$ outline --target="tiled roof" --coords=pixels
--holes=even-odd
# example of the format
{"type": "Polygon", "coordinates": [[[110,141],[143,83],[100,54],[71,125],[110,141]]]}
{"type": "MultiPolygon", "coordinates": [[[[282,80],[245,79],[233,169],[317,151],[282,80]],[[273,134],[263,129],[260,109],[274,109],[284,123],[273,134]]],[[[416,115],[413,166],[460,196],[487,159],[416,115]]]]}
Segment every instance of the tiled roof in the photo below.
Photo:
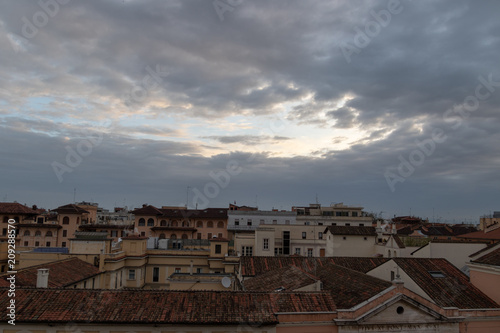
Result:
{"type": "Polygon", "coordinates": [[[53,210],[59,214],[80,214],[89,213],[88,211],[74,204],[70,204],[62,206],[61,206],[53,210]]]}
{"type": "MultiPolygon", "coordinates": [[[[63,260],[57,261],[45,264],[38,265],[18,270],[16,276],[16,287],[36,287],[37,275],[37,270],[41,268],[48,268],[49,272],[48,285],[50,288],[65,287],[99,274],[99,269],[96,267],[78,258],[71,258],[63,260]]],[[[5,287],[9,286],[9,282],[6,279],[10,274],[4,274],[0,276],[0,287],[5,287]]]]}
{"type": "Polygon", "coordinates": [[[169,209],[157,208],[151,205],[149,205],[132,211],[133,214],[137,216],[157,216],[169,219],[175,218],[176,219],[185,219],[206,218],[223,219],[227,219],[227,214],[228,208],[208,208],[200,210],[184,209],[169,209]]]}
{"type": "Polygon", "coordinates": [[[486,252],[490,250],[495,247],[499,246],[500,244],[500,242],[496,242],[496,243],[489,244],[489,245],[482,249],[470,255],[469,254],[469,258],[471,258],[478,257],[481,253],[486,252]]]}
{"type": "Polygon", "coordinates": [[[351,269],[330,263],[329,262],[309,274],[295,266],[289,266],[269,271],[243,282],[244,286],[247,290],[264,291],[271,291],[281,288],[288,291],[295,290],[312,284],[318,281],[322,281],[323,290],[330,292],[337,308],[342,309],[348,309],[372,297],[386,289],[392,286],[392,283],[385,281],[379,279],[351,269]]]}
{"type": "Polygon", "coordinates": [[[326,229],[335,235],[349,235],[370,236],[375,236],[377,235],[375,227],[353,226],[328,226],[326,229]]]}
{"type": "Polygon", "coordinates": [[[131,213],[137,216],[153,216],[162,215],[162,212],[157,208],[151,205],[143,205],[143,207],[133,210],[131,213]]]}
{"type": "Polygon", "coordinates": [[[307,286],[316,283],[318,279],[295,266],[289,266],[280,268],[266,272],[251,279],[244,281],[243,283],[245,290],[252,291],[273,291],[282,288],[286,291],[293,291],[307,286]]]}
{"type": "Polygon", "coordinates": [[[406,248],[405,244],[404,243],[398,235],[392,235],[392,236],[399,248],[406,248]]]}
{"type": "Polygon", "coordinates": [[[452,236],[453,234],[452,230],[446,226],[422,226],[421,230],[423,234],[430,236],[452,236]]]}
{"type": "Polygon", "coordinates": [[[456,307],[460,309],[498,308],[500,306],[483,293],[476,287],[470,283],[468,277],[457,268],[445,259],[411,258],[393,258],[394,262],[438,305],[444,307],[456,307]],[[440,272],[445,276],[441,277],[433,277],[430,272],[440,272]]]}
{"type": "Polygon", "coordinates": [[[292,265],[296,266],[309,273],[313,272],[320,269],[325,265],[331,263],[361,272],[365,273],[386,262],[391,259],[376,257],[315,257],[317,258],[309,257],[292,256],[288,257],[254,257],[244,256],[240,258],[241,272],[242,276],[254,276],[259,275],[268,271],[292,265]]]}
{"type": "Polygon", "coordinates": [[[472,239],[485,239],[496,240],[500,240],[500,228],[499,228],[486,233],[483,231],[478,231],[457,236],[457,237],[461,238],[472,239]]]}
{"type": "Polygon", "coordinates": [[[487,265],[500,266],[500,248],[499,248],[471,262],[476,263],[485,264],[487,265]]]}
{"type": "MultiPolygon", "coordinates": [[[[104,290],[82,290],[66,289],[62,290],[46,289],[16,289],[16,323],[42,322],[59,323],[80,323],[84,322],[120,324],[145,323],[154,324],[195,324],[199,325],[228,324],[245,324],[272,325],[278,323],[276,313],[288,312],[292,313],[331,312],[336,310],[331,296],[327,293],[259,293],[237,292],[195,291],[104,290]]],[[[7,295],[8,289],[1,289],[0,294],[0,307],[7,308],[10,299],[7,295]]]]}
{"type": "Polygon", "coordinates": [[[347,309],[363,302],[392,286],[392,283],[370,276],[366,274],[337,265],[332,264],[328,264],[317,271],[317,276],[323,283],[324,290],[331,293],[337,308],[342,309],[347,309]]]}
{"type": "Polygon", "coordinates": [[[15,202],[11,203],[5,202],[0,202],[0,214],[17,214],[24,215],[29,214],[38,215],[37,211],[34,210],[24,205],[15,202]]]}

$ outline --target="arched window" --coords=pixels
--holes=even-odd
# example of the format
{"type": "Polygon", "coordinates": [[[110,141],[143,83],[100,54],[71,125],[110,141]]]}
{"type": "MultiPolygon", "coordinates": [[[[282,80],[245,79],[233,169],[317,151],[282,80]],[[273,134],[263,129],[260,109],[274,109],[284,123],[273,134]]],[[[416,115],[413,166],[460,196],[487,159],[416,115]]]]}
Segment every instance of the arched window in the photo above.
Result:
{"type": "Polygon", "coordinates": [[[147,222],[147,226],[154,226],[154,220],[151,218],[149,218],[147,222]]]}
{"type": "Polygon", "coordinates": [[[388,250],[388,257],[391,258],[391,252],[392,251],[388,250]]]}
{"type": "Polygon", "coordinates": [[[38,229],[35,233],[35,236],[41,236],[41,233],[38,229]]]}
{"type": "Polygon", "coordinates": [[[4,223],[8,223],[9,217],[8,216],[4,216],[3,221],[4,223]]]}
{"type": "Polygon", "coordinates": [[[207,228],[213,228],[213,222],[212,221],[208,221],[207,224],[207,228]]]}
{"type": "Polygon", "coordinates": [[[177,239],[177,238],[176,234],[171,234],[170,239],[177,239]]]}
{"type": "Polygon", "coordinates": [[[24,232],[24,236],[30,236],[30,232],[31,231],[27,230],[24,232]]]}
{"type": "Polygon", "coordinates": [[[46,233],[46,237],[52,237],[52,235],[53,235],[51,231],[47,231],[46,233]]]}
{"type": "Polygon", "coordinates": [[[140,226],[145,226],[145,219],[144,218],[140,218],[138,224],[140,226]]]}
{"type": "Polygon", "coordinates": [[[69,224],[69,217],[67,216],[66,215],[63,219],[63,224],[69,224]]]}
{"type": "Polygon", "coordinates": [[[177,227],[178,226],[178,222],[177,221],[173,221],[172,223],[172,227],[177,227]]]}
{"type": "Polygon", "coordinates": [[[182,237],[182,239],[188,239],[188,236],[185,234],[183,234],[182,237]]]}
{"type": "Polygon", "coordinates": [[[20,220],[19,216],[15,216],[17,217],[14,217],[14,219],[18,224],[20,220]]]}
{"type": "Polygon", "coordinates": [[[394,252],[394,255],[393,255],[395,259],[397,256],[397,252],[396,251],[392,251],[394,252]]]}
{"type": "Polygon", "coordinates": [[[189,222],[185,221],[183,221],[182,224],[183,227],[189,227],[189,222]]]}
{"type": "Polygon", "coordinates": [[[161,220],[160,225],[161,226],[167,226],[167,221],[165,220],[161,220]]]}
{"type": "Polygon", "coordinates": [[[165,239],[165,237],[166,237],[164,233],[162,233],[159,235],[159,239],[165,239]]]}
{"type": "Polygon", "coordinates": [[[217,224],[217,228],[224,228],[224,224],[223,221],[219,221],[217,224]]]}
{"type": "Polygon", "coordinates": [[[201,221],[197,221],[197,227],[199,228],[203,228],[203,222],[201,221]]]}

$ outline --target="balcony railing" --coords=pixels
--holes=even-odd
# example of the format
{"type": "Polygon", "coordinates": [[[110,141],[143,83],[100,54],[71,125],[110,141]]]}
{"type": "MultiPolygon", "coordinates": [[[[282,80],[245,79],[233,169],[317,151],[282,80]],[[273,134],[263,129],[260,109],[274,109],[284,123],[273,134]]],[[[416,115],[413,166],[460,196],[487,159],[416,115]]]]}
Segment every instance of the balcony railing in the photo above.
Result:
{"type": "Polygon", "coordinates": [[[240,231],[254,231],[260,226],[256,225],[250,225],[252,226],[244,225],[228,225],[227,229],[229,230],[240,231]]]}

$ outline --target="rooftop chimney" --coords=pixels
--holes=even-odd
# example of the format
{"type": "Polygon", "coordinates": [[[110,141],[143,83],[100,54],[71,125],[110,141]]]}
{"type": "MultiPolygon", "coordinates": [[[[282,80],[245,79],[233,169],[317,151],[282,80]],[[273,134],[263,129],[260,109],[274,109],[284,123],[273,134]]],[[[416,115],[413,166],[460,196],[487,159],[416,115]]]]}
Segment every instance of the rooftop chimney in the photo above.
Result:
{"type": "Polygon", "coordinates": [[[46,288],[48,287],[49,269],[45,268],[41,268],[43,269],[38,269],[37,278],[36,288],[46,288]]]}

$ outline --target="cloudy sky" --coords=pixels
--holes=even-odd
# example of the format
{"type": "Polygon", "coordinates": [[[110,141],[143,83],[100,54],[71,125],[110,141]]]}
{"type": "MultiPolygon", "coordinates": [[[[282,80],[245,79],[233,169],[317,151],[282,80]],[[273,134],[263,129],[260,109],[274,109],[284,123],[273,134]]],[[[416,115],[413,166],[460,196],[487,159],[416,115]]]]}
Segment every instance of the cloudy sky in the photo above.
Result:
{"type": "Polygon", "coordinates": [[[13,201],[50,208],[73,202],[76,188],[76,201],[94,201],[106,208],[125,205],[136,207],[142,204],[224,207],[234,201],[242,205],[257,205],[262,209],[289,209],[293,205],[344,203],[361,206],[384,217],[410,214],[441,221],[478,222],[479,216],[500,209],[500,66],[500,1],[398,1],[209,0],[158,1],[136,0],[84,1],[72,0],[0,1],[0,126],[1,180],[0,201],[13,201]]]}

